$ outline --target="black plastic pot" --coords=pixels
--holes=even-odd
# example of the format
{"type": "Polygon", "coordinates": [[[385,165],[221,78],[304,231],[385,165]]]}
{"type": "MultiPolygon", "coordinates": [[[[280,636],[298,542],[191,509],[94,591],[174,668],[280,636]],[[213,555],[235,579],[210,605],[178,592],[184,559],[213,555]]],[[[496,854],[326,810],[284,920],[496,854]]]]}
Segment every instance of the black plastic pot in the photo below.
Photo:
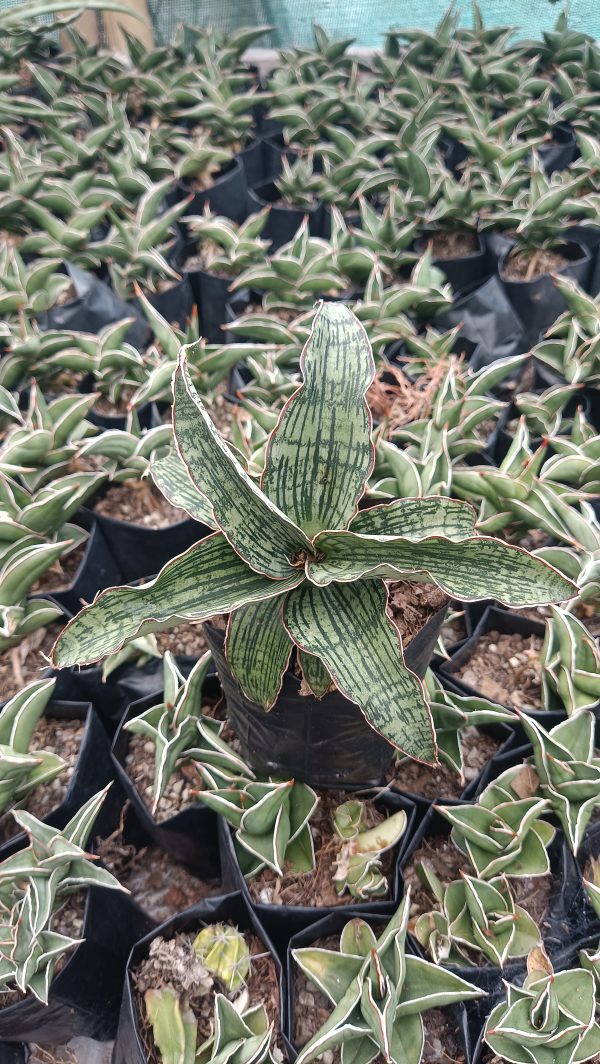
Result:
{"type": "MultiPolygon", "coordinates": [[[[109,430],[125,430],[127,426],[127,415],[104,415],[96,413],[93,408],[86,415],[87,420],[98,427],[109,430]]],[[[136,415],[142,429],[148,429],[160,425],[160,417],[155,402],[147,402],[136,408],[136,415]]],[[[95,390],[94,376],[90,374],[83,379],[78,385],[78,391],[83,394],[89,394],[95,390]]]]}
{"type": "Polygon", "coordinates": [[[505,357],[521,354],[528,349],[522,324],[503,288],[498,277],[493,275],[481,285],[464,294],[454,301],[451,307],[436,317],[436,324],[444,329],[461,325],[460,334],[477,346],[469,365],[475,370],[505,357]]]}
{"type": "Polygon", "coordinates": [[[217,832],[217,818],[213,812],[200,804],[189,806],[174,816],[159,822],[153,817],[126,771],[126,759],[130,734],[124,728],[124,723],[161,702],[163,690],[159,687],[154,693],[129,704],[118,727],[111,749],[111,755],[114,772],[124,793],[130,801],[137,819],[149,837],[176,860],[194,866],[204,878],[216,878],[220,872],[217,832]]]}
{"type": "MultiPolygon", "coordinates": [[[[281,905],[257,902],[252,899],[247,883],[240,869],[230,826],[222,817],[218,817],[218,831],[223,885],[226,889],[241,892],[256,912],[277,948],[284,951],[290,936],[302,930],[327,913],[345,912],[349,910],[362,914],[379,914],[390,917],[400,902],[403,892],[403,882],[399,869],[403,852],[415,829],[417,816],[415,802],[394,792],[382,792],[375,803],[390,815],[402,809],[408,814],[406,830],[399,842],[391,878],[390,899],[379,899],[369,902],[351,901],[348,905],[332,906],[303,906],[281,905]]],[[[348,798],[352,797],[352,793],[348,791],[348,798]]]]}
{"type": "MultiPolygon", "coordinates": [[[[294,1044],[294,987],[297,968],[293,956],[293,950],[311,946],[315,942],[334,935],[340,935],[346,923],[357,915],[372,927],[376,935],[382,932],[387,922],[385,917],[365,915],[355,910],[348,908],[324,916],[309,927],[297,933],[290,939],[286,957],[286,982],[287,990],[286,1007],[284,1015],[284,1037],[290,1060],[294,1060],[298,1052],[294,1044]]],[[[464,1059],[467,1064],[471,1061],[471,1037],[466,1008],[462,1005],[448,1007],[447,1012],[454,1017],[463,1043],[464,1059]]],[[[407,954],[418,955],[411,936],[407,935],[407,954]]]]}
{"type": "MultiPolygon", "coordinates": [[[[485,245],[480,235],[476,233],[478,249],[466,255],[444,258],[434,257],[432,261],[435,266],[443,271],[454,292],[460,292],[476,284],[480,284],[489,276],[488,259],[485,245]]],[[[427,245],[427,236],[416,242],[416,250],[420,253],[425,252],[427,245]]]]}
{"type": "Polygon", "coordinates": [[[188,549],[212,531],[192,518],[187,518],[173,525],[158,529],[151,529],[112,518],[99,513],[96,517],[96,522],[106,541],[110,543],[111,551],[122,575],[122,582],[129,582],[153,576],[172,558],[188,549]]]}
{"type": "MultiPolygon", "coordinates": [[[[544,275],[528,281],[509,280],[504,273],[504,267],[509,252],[505,252],[498,263],[498,273],[505,291],[522,323],[527,343],[531,345],[535,343],[541,331],[549,327],[566,308],[565,301],[553,283],[550,275],[544,275]]],[[[586,290],[591,274],[592,256],[588,247],[574,240],[570,240],[559,247],[561,254],[570,261],[558,271],[560,275],[574,279],[586,290]]]]}
{"type": "Polygon", "coordinates": [[[446,167],[452,172],[455,177],[459,177],[461,170],[461,165],[469,156],[468,150],[464,144],[448,133],[443,133],[438,137],[437,146],[446,167]]]}
{"type": "Polygon", "coordinates": [[[309,220],[309,232],[315,236],[321,236],[323,225],[323,206],[319,203],[312,207],[302,208],[290,206],[282,206],[279,202],[280,194],[273,181],[268,181],[250,188],[248,193],[250,209],[253,213],[259,211],[270,204],[271,210],[261,236],[271,241],[271,253],[291,240],[306,216],[309,220]]]}
{"type": "MultiPolygon", "coordinates": [[[[138,851],[150,846],[159,846],[158,841],[148,833],[140,821],[133,806],[119,787],[120,801],[112,803],[110,820],[106,816],[99,832],[94,829],[91,846],[92,852],[101,853],[101,842],[115,832],[120,832],[124,845],[133,847],[138,851]]],[[[216,888],[220,879],[218,857],[210,844],[200,851],[200,859],[198,860],[198,843],[197,834],[199,826],[196,818],[190,818],[189,822],[180,824],[178,830],[181,851],[183,851],[185,835],[189,841],[189,852],[186,859],[176,858],[170,853],[171,862],[184,866],[191,875],[202,881],[213,880],[216,888]]],[[[142,904],[132,896],[131,902],[149,922],[156,925],[157,919],[144,909],[142,904]]],[[[147,854],[143,859],[146,863],[151,860],[151,855],[147,854]]],[[[169,887],[169,881],[163,885],[169,887]]]]}
{"type": "MultiPolygon", "coordinates": [[[[517,633],[524,636],[533,635],[544,638],[545,624],[541,620],[537,621],[516,611],[512,612],[490,604],[485,610],[470,637],[462,644],[451,658],[440,665],[438,670],[445,683],[453,689],[464,695],[480,697],[488,697],[483,692],[475,690],[455,674],[467,663],[473,654],[480,638],[489,631],[498,631],[502,633],[517,633]]],[[[540,710],[530,709],[527,714],[538,718],[540,710]]]]}
{"type": "MultiPolygon", "coordinates": [[[[356,788],[377,785],[382,779],[392,754],[392,746],[368,725],[359,708],[338,692],[327,694],[321,700],[300,695],[300,680],[289,668],[285,673],[280,694],[273,708],[268,713],[244,696],[224,656],[224,633],[206,623],[205,632],[225,694],[228,716],[239,739],[243,755],[261,775],[283,774],[286,778],[297,778],[311,785],[323,787],[343,785],[356,788]]],[[[422,678],[429,664],[446,612],[444,607],[432,617],[406,648],[405,660],[408,667],[422,678]]]]}
{"type": "MultiPolygon", "coordinates": [[[[246,173],[238,157],[234,157],[229,164],[223,167],[209,188],[193,193],[184,181],[180,181],[167,196],[167,201],[170,205],[186,197],[193,195],[186,212],[186,216],[201,215],[207,203],[213,213],[227,217],[237,222],[244,221],[248,213],[246,173]]],[[[178,225],[185,238],[189,237],[189,231],[185,222],[180,219],[178,225]]]]}
{"type": "Polygon", "coordinates": [[[114,1037],[118,1019],[126,959],[135,941],[148,932],[151,926],[123,892],[94,887],[88,890],[83,930],[84,941],[75,948],[67,962],[51,984],[48,1005],[43,1005],[31,995],[0,1010],[0,1038],[40,1043],[63,1043],[76,1036],[84,1036],[104,1041],[114,1037]]]}
{"type": "Polygon", "coordinates": [[[241,289],[233,293],[229,291],[233,279],[219,276],[202,269],[185,270],[185,265],[183,268],[189,279],[198,313],[198,330],[200,335],[211,344],[225,344],[225,328],[227,321],[240,315],[248,302],[249,295],[247,289],[241,289]]]}
{"type": "Polygon", "coordinates": [[[98,334],[105,326],[132,317],[139,319],[131,327],[126,338],[137,347],[142,345],[143,335],[149,331],[140,312],[134,309],[117,295],[109,286],[95,276],[66,261],[64,268],[72,283],[75,291],[75,297],[62,305],[53,308],[38,318],[38,323],[41,330],[72,330],[98,334]]]}
{"type": "Polygon", "coordinates": [[[239,893],[207,899],[154,929],[135,945],[129,958],[124,986],[117,1034],[111,1064],[146,1064],[147,1058],[139,1030],[137,1009],[134,997],[131,973],[147,955],[151,940],[159,936],[169,938],[180,932],[197,931],[204,926],[223,921],[231,921],[241,932],[250,931],[262,941],[273,960],[279,976],[281,989],[280,1010],[282,1017],[285,1006],[285,993],[281,963],[260,922],[239,893]]]}
{"type": "Polygon", "coordinates": [[[43,593],[43,597],[48,598],[59,606],[67,617],[73,617],[81,608],[83,604],[91,602],[98,592],[108,587],[122,583],[127,579],[112,550],[107,537],[99,524],[93,523],[86,545],[83,559],[69,588],[43,593]]]}
{"type": "MultiPolygon", "coordinates": [[[[108,784],[113,778],[109,740],[98,715],[89,703],[64,701],[53,698],[45,709],[44,717],[61,720],[85,720],[85,726],[77,762],[61,804],[43,819],[45,824],[61,829],[86,801],[108,784]]],[[[26,844],[26,833],[17,830],[13,836],[0,845],[0,861],[5,859],[8,855],[26,844]]],[[[110,799],[108,796],[98,818],[101,827],[110,814],[110,799]],[[104,813],[108,802],[109,811],[104,813]]]]}
{"type": "Polygon", "coordinates": [[[543,143],[536,149],[546,174],[550,175],[556,171],[567,169],[574,160],[578,152],[575,131],[569,122],[558,122],[551,130],[551,140],[543,143]]]}
{"type": "Polygon", "coordinates": [[[237,157],[243,168],[247,186],[249,187],[262,181],[266,178],[265,169],[264,142],[260,136],[253,140],[239,153],[237,157]]]}
{"type": "MultiPolygon", "coordinates": [[[[144,294],[148,301],[168,323],[184,332],[187,324],[193,313],[195,304],[194,298],[188,276],[184,275],[163,291],[145,291],[144,294]]],[[[134,297],[127,302],[131,308],[142,313],[138,297],[134,297]]]]}

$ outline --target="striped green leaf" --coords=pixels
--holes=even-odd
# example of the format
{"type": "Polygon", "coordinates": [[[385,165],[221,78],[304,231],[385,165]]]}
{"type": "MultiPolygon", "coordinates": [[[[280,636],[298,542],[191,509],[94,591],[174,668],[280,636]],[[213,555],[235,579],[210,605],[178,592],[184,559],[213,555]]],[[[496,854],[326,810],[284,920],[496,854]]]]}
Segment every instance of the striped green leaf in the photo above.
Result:
{"type": "Polygon", "coordinates": [[[278,424],[270,437],[261,487],[272,501],[311,537],[326,528],[346,528],[355,510],[373,466],[374,453],[371,438],[371,419],[365,398],[366,392],[374,376],[374,361],[364,328],[346,307],[339,303],[323,303],[317,312],[310,337],[301,355],[302,385],[284,406],[278,424]]]}
{"type": "Polygon", "coordinates": [[[306,584],[289,593],[284,606],[284,621],[294,641],[303,650],[320,658],[341,692],[360,707],[369,724],[394,746],[418,760],[432,762],[436,755],[433,726],[420,680],[405,666],[400,638],[396,629],[386,613],[387,594],[381,581],[370,580],[349,584],[334,584],[322,588],[306,584]]]}
{"type": "Polygon", "coordinates": [[[306,685],[316,698],[321,698],[326,694],[331,684],[331,678],[322,661],[317,657],[304,651],[300,650],[298,652],[299,662],[303,678],[306,685]]]}
{"type": "Polygon", "coordinates": [[[172,449],[164,458],[153,461],[150,467],[150,474],[156,486],[170,503],[185,510],[191,517],[213,529],[217,528],[210,503],[197,489],[191,479],[187,469],[176,450],[172,449]]]}
{"type": "Polygon", "coordinates": [[[252,568],[272,578],[280,579],[291,576],[292,561],[299,552],[310,549],[310,542],[299,528],[267,498],[237,461],[211,421],[191,380],[187,369],[184,347],[174,377],[174,432],[177,448],[195,486],[211,502],[214,519],[236,551],[252,568]]]}
{"type": "Polygon", "coordinates": [[[438,496],[422,498],[405,498],[360,511],[350,523],[350,530],[357,534],[373,536],[401,536],[407,539],[421,540],[434,535],[440,535],[453,540],[459,540],[473,535],[477,516],[475,510],[470,504],[438,496]]]}
{"type": "Polygon", "coordinates": [[[66,626],[54,647],[53,660],[57,667],[92,662],[118,650],[128,641],[143,633],[169,627],[181,620],[201,621],[216,613],[228,612],[250,602],[275,596],[297,585],[303,578],[303,573],[292,571],[288,579],[275,581],[253,571],[239,557],[221,533],[214,533],[168,563],[154,580],[136,587],[111,588],[100,593],[92,604],[86,607],[66,626]]]}
{"type": "Polygon", "coordinates": [[[316,538],[314,548],[325,557],[322,561],[306,563],[308,579],[322,586],[335,581],[356,581],[367,575],[392,580],[421,573],[454,598],[467,601],[492,597],[507,605],[516,607],[562,601],[575,595],[578,589],[554,568],[519,547],[486,537],[474,537],[455,542],[439,536],[416,542],[399,537],[371,537],[343,531],[324,533],[316,538]]]}
{"type": "Polygon", "coordinates": [[[287,668],[292,648],[291,638],[284,627],[282,617],[282,597],[276,597],[269,600],[250,603],[235,611],[230,618],[225,645],[226,655],[233,672],[246,696],[267,710],[272,707],[280,691],[284,672],[287,668]]]}

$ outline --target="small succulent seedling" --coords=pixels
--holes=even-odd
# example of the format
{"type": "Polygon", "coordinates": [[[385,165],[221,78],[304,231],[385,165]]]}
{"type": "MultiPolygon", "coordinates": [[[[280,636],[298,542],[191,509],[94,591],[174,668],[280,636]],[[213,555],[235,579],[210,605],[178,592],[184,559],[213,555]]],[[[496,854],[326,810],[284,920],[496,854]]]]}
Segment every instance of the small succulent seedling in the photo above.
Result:
{"type": "Polygon", "coordinates": [[[107,788],[88,800],[62,830],[51,827],[23,810],[13,812],[17,825],[25,831],[29,839],[27,846],[0,863],[0,990],[17,988],[23,992],[30,992],[45,1005],[57,961],[68,950],[78,945],[80,941],[53,931],[56,913],[74,891],[93,886],[124,890],[113,875],[93,862],[84,849],[107,792],[107,788]]]}
{"type": "Polygon", "coordinates": [[[207,206],[203,216],[187,216],[184,220],[197,244],[199,253],[203,259],[203,269],[218,276],[235,279],[241,272],[254,266],[263,266],[269,242],[260,236],[268,220],[269,207],[252,215],[244,222],[239,225],[227,218],[212,214],[207,206]]]}
{"type": "Polygon", "coordinates": [[[600,298],[587,295],[573,279],[558,275],[553,278],[554,285],[567,304],[568,309],[549,327],[543,339],[533,350],[536,358],[562,377],[570,384],[582,383],[591,386],[597,385],[600,378],[600,298]]]}
{"type": "Polygon", "coordinates": [[[541,940],[538,926],[522,907],[516,905],[507,878],[498,876],[486,882],[463,873],[461,878],[444,887],[428,862],[423,862],[417,869],[417,874],[439,903],[440,909],[419,915],[415,923],[415,936],[438,964],[450,963],[461,965],[473,963],[473,953],[482,955],[495,966],[503,967],[507,960],[527,954],[532,947],[541,940]]]}
{"type": "Polygon", "coordinates": [[[34,382],[31,389],[30,404],[25,423],[12,429],[0,450],[0,471],[10,476],[18,475],[23,485],[32,492],[70,471],[70,465],[82,440],[96,431],[85,418],[98,398],[97,392],[84,395],[64,395],[48,403],[34,382]]]}
{"type": "Polygon", "coordinates": [[[252,779],[252,772],[220,737],[223,727],[222,723],[201,714],[201,699],[202,687],[212,660],[209,652],[201,656],[186,680],[181,673],[172,654],[166,651],[163,662],[164,700],[126,723],[123,727],[130,733],[143,736],[154,745],[154,772],[152,813],[155,813],[161,797],[178,763],[187,760],[200,760],[203,764],[229,771],[243,771],[252,779]]]}
{"type": "Polygon", "coordinates": [[[557,607],[551,607],[551,615],[546,621],[545,636],[541,654],[543,705],[549,709],[565,709],[569,716],[581,709],[592,709],[600,700],[600,654],[597,644],[583,622],[570,613],[557,607]]]}
{"type": "Polygon", "coordinates": [[[266,867],[283,876],[285,867],[296,873],[313,871],[314,865],[314,847],[309,821],[319,800],[313,790],[305,784],[292,780],[280,782],[255,780],[245,765],[245,771],[217,768],[202,762],[202,751],[196,751],[193,755],[203,778],[204,788],[198,796],[203,803],[222,816],[234,830],[235,847],[242,872],[247,879],[254,876],[266,867]]]}
{"type": "Polygon", "coordinates": [[[589,860],[584,870],[584,883],[587,895],[596,913],[600,918],[600,860],[594,857],[589,860]]]}
{"type": "Polygon", "coordinates": [[[549,800],[536,796],[519,796],[515,770],[510,769],[486,787],[475,803],[435,807],[452,825],[452,841],[457,848],[468,857],[479,878],[488,880],[500,874],[511,877],[546,875],[550,870],[547,848],[555,836],[555,828],[541,818],[550,812],[549,800]]]}
{"type": "Polygon", "coordinates": [[[458,775],[463,786],[466,781],[461,733],[464,729],[504,723],[515,724],[516,716],[513,711],[482,698],[458,695],[442,686],[432,671],[428,669],[424,681],[436,734],[439,759],[458,775]]]}
{"type": "Polygon", "coordinates": [[[522,988],[510,983],[506,985],[506,999],[494,1008],[486,1023],[484,1037],[487,1044],[500,1058],[514,1064],[569,1064],[588,1061],[600,1051],[600,1028],[595,1021],[595,984],[591,972],[580,969],[573,969],[554,973],[551,964],[542,949],[536,947],[528,957],[528,973],[522,988]]]}
{"type": "Polygon", "coordinates": [[[400,810],[376,825],[368,827],[366,821],[366,810],[363,802],[353,798],[337,807],[332,816],[333,827],[342,844],[336,859],[333,880],[336,891],[341,896],[347,891],[353,898],[362,900],[385,895],[388,890],[388,883],[381,866],[381,855],[398,843],[406,828],[407,818],[405,811],[400,810]]]}
{"type": "Polygon", "coordinates": [[[595,717],[589,710],[580,710],[548,731],[537,721],[523,713],[519,714],[522,726],[533,747],[533,760],[539,783],[539,791],[550,803],[552,810],[561,823],[571,850],[577,852],[595,808],[600,802],[600,759],[595,754],[595,717]]]}
{"type": "Polygon", "coordinates": [[[300,1051],[297,1059],[300,1064],[316,1059],[328,1050],[343,1046],[345,1054],[350,1047],[359,1060],[370,1060],[380,1053],[388,1064],[402,1060],[406,1064],[420,1064],[424,1045],[423,1013],[430,1009],[480,997],[483,992],[458,976],[420,958],[405,954],[410,903],[410,891],[378,939],[364,920],[352,919],[344,928],[341,935],[339,951],[311,947],[292,950],[294,959],[308,979],[332,1002],[333,1010],[325,1023],[300,1051]]]}
{"type": "Polygon", "coordinates": [[[4,811],[11,805],[25,799],[29,792],[39,785],[49,782],[61,773],[66,766],[59,754],[49,750],[30,750],[35,729],[52,695],[56,680],[51,678],[35,681],[28,685],[5,704],[0,713],[0,811],[4,811]]]}
{"type": "Polygon", "coordinates": [[[259,488],[215,430],[190,380],[184,351],[174,380],[176,445],[199,497],[203,518],[209,498],[216,532],[168,564],[154,581],[140,587],[105,590],[69,624],[55,645],[54,662],[59,667],[97,659],[118,649],[126,640],[182,619],[203,620],[217,613],[231,613],[225,649],[232,670],[246,695],[267,709],[275,704],[294,645],[305,677],[310,664],[311,690],[326,691],[331,681],[362,710],[370,724],[398,748],[425,761],[435,761],[435,740],[421,682],[404,664],[398,634],[386,613],[387,593],[382,579],[432,580],[449,595],[459,599],[494,598],[518,606],[569,599],[576,589],[564,577],[520,548],[474,533],[475,514],[471,507],[447,498],[406,499],[356,512],[373,466],[371,421],[364,397],[374,377],[374,361],[365,333],[349,309],[340,303],[321,304],[301,362],[303,382],[286,404],[267,444],[265,466],[259,488]]]}

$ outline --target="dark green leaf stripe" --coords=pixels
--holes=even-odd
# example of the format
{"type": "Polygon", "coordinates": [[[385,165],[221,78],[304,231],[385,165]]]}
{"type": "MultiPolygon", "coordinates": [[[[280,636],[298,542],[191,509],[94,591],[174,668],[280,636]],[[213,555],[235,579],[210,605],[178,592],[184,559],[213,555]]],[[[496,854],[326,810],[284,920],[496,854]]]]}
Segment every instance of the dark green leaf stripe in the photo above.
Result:
{"type": "Polygon", "coordinates": [[[346,307],[338,303],[323,303],[315,316],[313,330],[301,356],[303,384],[287,402],[269,441],[261,486],[266,495],[311,537],[321,530],[331,528],[346,528],[360,498],[373,465],[373,450],[370,433],[370,416],[365,399],[366,392],[374,376],[374,361],[364,328],[346,307]]]}
{"type": "Polygon", "coordinates": [[[216,533],[197,543],[183,554],[171,560],[151,582],[137,587],[111,588],[100,593],[92,604],[81,611],[65,628],[55,645],[53,659],[56,666],[61,667],[92,662],[121,648],[124,643],[144,631],[155,631],[170,626],[180,620],[203,620],[216,613],[228,612],[250,602],[279,595],[303,580],[303,573],[292,573],[288,580],[271,580],[251,570],[229,545],[222,533],[216,533]]]}
{"type": "Polygon", "coordinates": [[[325,555],[324,561],[307,565],[307,574],[310,580],[322,585],[335,581],[353,581],[367,575],[397,580],[402,573],[424,573],[449,594],[461,600],[494,598],[508,605],[523,606],[563,601],[577,592],[575,586],[551,566],[518,547],[485,537],[475,537],[455,542],[437,536],[417,543],[399,538],[395,539],[359,536],[352,532],[328,532],[316,538],[315,548],[325,555]]]}
{"type": "Polygon", "coordinates": [[[434,535],[442,535],[450,539],[462,539],[473,535],[477,516],[475,510],[470,504],[438,496],[400,499],[388,504],[378,505],[359,512],[350,524],[350,531],[364,535],[382,535],[401,536],[408,539],[421,539],[434,535]]]}
{"type": "Polygon", "coordinates": [[[279,597],[268,600],[251,603],[235,611],[230,618],[226,640],[226,656],[239,684],[248,698],[267,709],[272,707],[280,691],[283,675],[288,664],[292,646],[291,639],[283,624],[282,617],[283,598],[279,597]]]}
{"type": "Polygon", "coordinates": [[[153,462],[150,468],[150,474],[155,484],[165,497],[174,505],[183,509],[193,518],[212,528],[216,528],[212,508],[209,502],[198,490],[193,483],[186,467],[176,450],[172,449],[166,456],[153,462]]]}
{"type": "Polygon", "coordinates": [[[435,757],[434,731],[421,683],[405,666],[398,632],[386,613],[387,592],[381,581],[369,580],[350,584],[335,584],[322,588],[305,584],[291,592],[287,597],[284,609],[284,621],[292,637],[301,649],[320,657],[340,690],[360,707],[369,723],[397,748],[420,760],[433,761],[435,757]]]}
{"type": "Polygon", "coordinates": [[[331,684],[331,678],[321,660],[313,655],[301,650],[298,653],[300,666],[305,683],[310,689],[316,698],[322,698],[328,690],[331,684]]]}
{"type": "Polygon", "coordinates": [[[234,548],[252,568],[273,578],[289,577],[291,568],[290,559],[310,546],[306,537],[262,492],[236,460],[220,436],[206,412],[187,371],[184,352],[181,354],[174,377],[174,431],[177,448],[194,484],[210,500],[216,522],[234,548]]]}

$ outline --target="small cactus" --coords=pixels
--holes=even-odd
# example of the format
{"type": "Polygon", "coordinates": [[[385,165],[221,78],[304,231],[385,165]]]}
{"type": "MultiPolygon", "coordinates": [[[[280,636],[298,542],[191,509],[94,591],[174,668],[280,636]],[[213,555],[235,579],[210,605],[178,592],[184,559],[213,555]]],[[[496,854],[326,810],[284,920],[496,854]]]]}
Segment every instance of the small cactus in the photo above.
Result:
{"type": "Polygon", "coordinates": [[[226,988],[228,993],[235,993],[242,989],[250,971],[250,952],[243,935],[232,926],[222,923],[217,923],[206,927],[200,931],[194,940],[194,950],[209,972],[226,988]]]}

